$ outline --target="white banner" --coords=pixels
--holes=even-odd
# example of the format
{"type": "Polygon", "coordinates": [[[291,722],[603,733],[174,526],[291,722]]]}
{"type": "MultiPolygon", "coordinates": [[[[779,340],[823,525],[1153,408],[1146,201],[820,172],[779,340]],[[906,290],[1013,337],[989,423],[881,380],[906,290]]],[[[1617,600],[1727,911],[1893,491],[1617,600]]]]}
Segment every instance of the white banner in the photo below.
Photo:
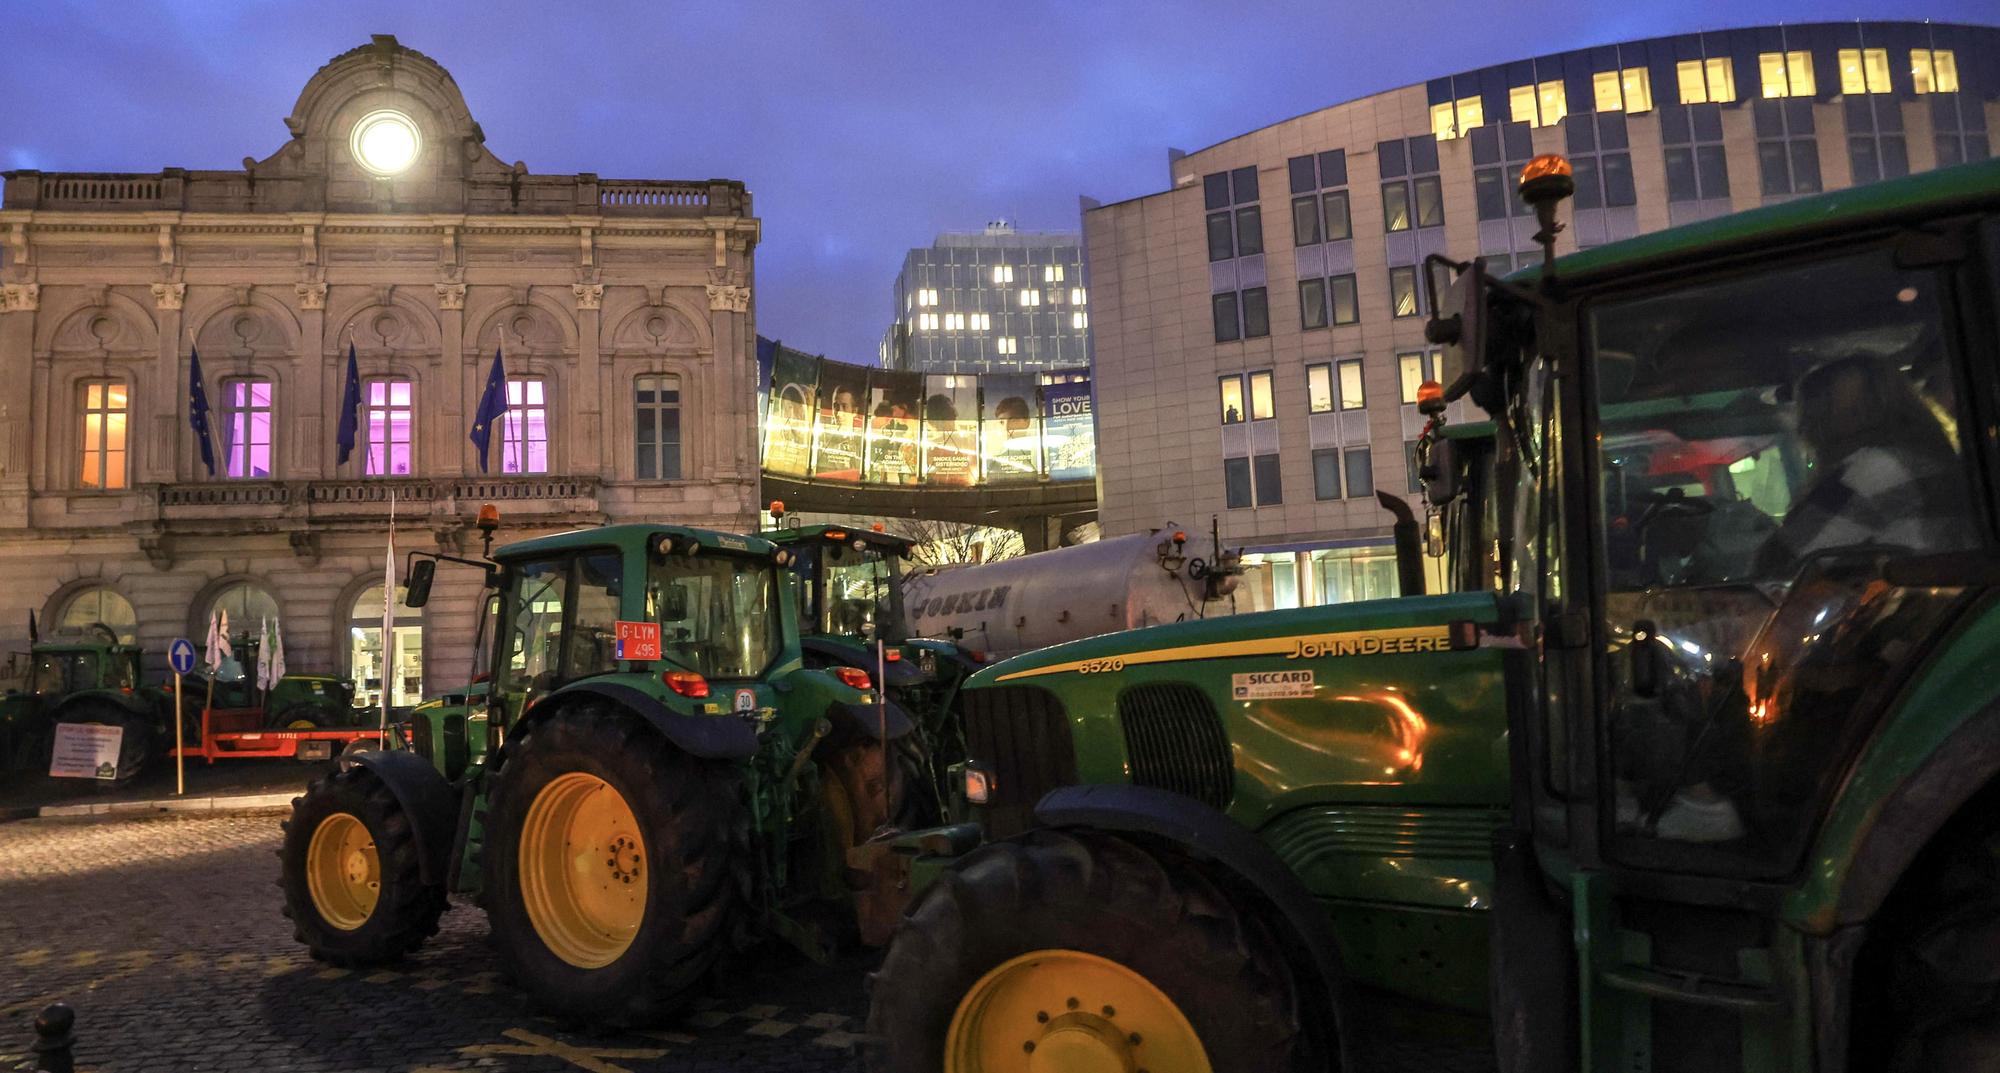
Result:
{"type": "Polygon", "coordinates": [[[49,776],[54,777],[87,778],[115,780],[124,726],[96,724],[60,723],[56,726],[49,776]]]}

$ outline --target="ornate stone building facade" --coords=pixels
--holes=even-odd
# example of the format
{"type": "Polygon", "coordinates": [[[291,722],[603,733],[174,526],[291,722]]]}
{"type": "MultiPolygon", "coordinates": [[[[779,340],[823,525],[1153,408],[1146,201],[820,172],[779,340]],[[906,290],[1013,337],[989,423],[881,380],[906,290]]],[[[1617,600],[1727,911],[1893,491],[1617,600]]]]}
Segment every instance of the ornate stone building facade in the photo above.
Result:
{"type": "MultiPolygon", "coordinates": [[[[287,119],[289,141],[239,170],[107,174],[8,172],[0,211],[0,623],[0,636],[23,640],[30,610],[48,627],[105,621],[142,641],[156,670],[171,637],[201,637],[211,609],[226,606],[238,627],[275,613],[283,623],[290,666],[353,673],[378,690],[383,542],[394,499],[398,550],[478,551],[472,520],[482,502],[500,506],[503,541],[584,525],[647,519],[742,530],[757,518],[753,256],[761,228],[739,181],[602,180],[596,174],[538,175],[494,155],[450,75],[431,58],[380,35],[331,61],[310,78],[287,119]],[[496,348],[503,346],[509,387],[484,474],[468,434],[496,348]],[[191,345],[199,352],[213,431],[213,477],[188,418],[191,345]],[[340,464],[337,444],[350,345],[363,383],[352,457],[340,464]]],[[[429,607],[396,626],[399,703],[434,685],[466,680],[479,600],[476,572],[446,568],[429,607]]]]}

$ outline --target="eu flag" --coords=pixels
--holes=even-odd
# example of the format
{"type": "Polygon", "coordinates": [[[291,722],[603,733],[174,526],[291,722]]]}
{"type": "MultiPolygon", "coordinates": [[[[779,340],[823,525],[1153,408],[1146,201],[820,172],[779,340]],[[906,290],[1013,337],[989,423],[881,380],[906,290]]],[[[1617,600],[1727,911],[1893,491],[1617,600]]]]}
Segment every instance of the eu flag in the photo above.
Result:
{"type": "Polygon", "coordinates": [[[204,381],[197,350],[191,346],[189,373],[189,423],[199,442],[201,459],[210,477],[214,476],[216,467],[209,422],[209,404],[206,397],[204,381]]]}
{"type": "Polygon", "coordinates": [[[480,469],[482,473],[488,472],[488,453],[493,424],[503,419],[507,408],[506,382],[501,349],[497,349],[472,425],[469,438],[478,449],[480,469]]]}
{"type": "Polygon", "coordinates": [[[355,349],[350,341],[345,384],[341,403],[339,424],[337,430],[337,464],[346,464],[357,442],[361,396],[361,386],[355,349]]]}

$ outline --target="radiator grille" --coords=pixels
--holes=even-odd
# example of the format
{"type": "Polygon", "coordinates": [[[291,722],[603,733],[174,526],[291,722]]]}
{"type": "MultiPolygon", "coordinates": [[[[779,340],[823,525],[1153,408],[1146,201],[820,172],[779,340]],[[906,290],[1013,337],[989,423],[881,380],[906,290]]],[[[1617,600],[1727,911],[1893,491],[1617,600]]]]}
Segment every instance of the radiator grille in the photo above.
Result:
{"type": "Polygon", "coordinates": [[[1118,713],[1125,740],[1133,784],[1181,793],[1218,809],[1226,809],[1233,796],[1234,767],[1230,744],[1214,707],[1199,689],[1185,683],[1144,684],[1124,691],[1118,698],[1118,713]]]}
{"type": "Polygon", "coordinates": [[[1050,790],[1076,783],[1076,766],[1070,729],[1064,707],[1054,695],[1034,686],[1003,686],[962,692],[969,758],[987,765],[995,777],[985,819],[995,837],[1006,837],[1031,827],[1034,805],[1050,790]]]}

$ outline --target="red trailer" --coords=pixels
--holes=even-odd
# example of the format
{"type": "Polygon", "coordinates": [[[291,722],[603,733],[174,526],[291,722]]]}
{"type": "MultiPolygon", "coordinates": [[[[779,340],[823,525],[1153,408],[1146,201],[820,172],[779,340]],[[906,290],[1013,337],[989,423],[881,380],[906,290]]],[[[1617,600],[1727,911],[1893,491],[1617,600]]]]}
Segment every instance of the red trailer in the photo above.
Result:
{"type": "Polygon", "coordinates": [[[199,744],[184,744],[174,755],[203,758],[210,764],[221,758],[289,758],[307,761],[331,759],[353,742],[367,742],[380,747],[384,736],[376,727],[348,727],[324,728],[309,726],[293,729],[271,729],[266,726],[266,711],[261,708],[207,709],[203,710],[199,744]]]}

